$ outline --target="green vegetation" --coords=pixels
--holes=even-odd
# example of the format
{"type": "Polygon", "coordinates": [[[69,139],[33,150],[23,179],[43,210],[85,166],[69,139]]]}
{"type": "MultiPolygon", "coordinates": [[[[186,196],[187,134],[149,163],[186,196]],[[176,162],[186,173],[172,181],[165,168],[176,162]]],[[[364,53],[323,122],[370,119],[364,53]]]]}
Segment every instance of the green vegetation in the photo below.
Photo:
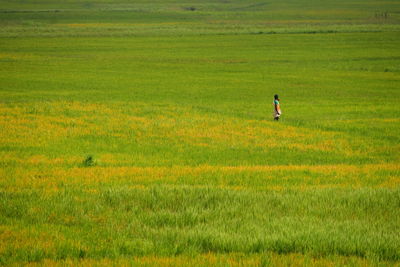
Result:
{"type": "Polygon", "coordinates": [[[396,1],[219,1],[134,1],[40,1],[0,1],[0,264],[17,265],[29,262],[46,265],[130,265],[192,266],[239,265],[395,265],[400,263],[400,166],[399,162],[400,98],[400,3],[396,1]],[[272,120],[272,100],[275,93],[280,95],[283,114],[279,123],[272,120]]]}

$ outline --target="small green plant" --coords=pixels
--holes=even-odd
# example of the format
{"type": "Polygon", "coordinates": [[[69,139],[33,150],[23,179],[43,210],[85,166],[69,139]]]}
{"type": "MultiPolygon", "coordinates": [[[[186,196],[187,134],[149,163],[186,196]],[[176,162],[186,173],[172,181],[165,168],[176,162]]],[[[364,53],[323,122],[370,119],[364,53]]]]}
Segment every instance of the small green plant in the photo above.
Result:
{"type": "Polygon", "coordinates": [[[184,9],[188,11],[196,11],[197,8],[193,6],[189,6],[191,7],[185,7],[184,9]]]}
{"type": "Polygon", "coordinates": [[[92,155],[88,155],[90,156],[87,156],[85,160],[84,160],[82,164],[83,164],[84,167],[91,167],[96,165],[96,161],[92,155]]]}

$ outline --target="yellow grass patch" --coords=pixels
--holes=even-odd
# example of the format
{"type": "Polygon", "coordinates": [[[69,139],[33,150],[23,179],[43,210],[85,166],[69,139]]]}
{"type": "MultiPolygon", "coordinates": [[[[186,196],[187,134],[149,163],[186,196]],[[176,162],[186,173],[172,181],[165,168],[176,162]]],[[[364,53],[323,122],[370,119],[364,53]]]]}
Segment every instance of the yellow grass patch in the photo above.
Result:
{"type": "Polygon", "coordinates": [[[98,104],[88,104],[76,102],[57,102],[55,103],[46,104],[29,107],[20,106],[12,108],[0,105],[0,143],[6,145],[11,144],[21,146],[43,146],[48,145],[58,140],[62,139],[87,135],[100,136],[113,136],[123,138],[127,138],[130,133],[129,130],[141,128],[145,127],[149,128],[149,120],[142,117],[123,114],[116,112],[113,108],[106,105],[98,104]],[[74,116],[65,115],[72,113],[74,116]]]}
{"type": "MultiPolygon", "coordinates": [[[[67,185],[81,187],[87,187],[88,192],[97,193],[96,186],[103,184],[123,184],[127,187],[139,189],[146,189],[148,185],[159,182],[172,185],[211,186],[233,190],[251,190],[256,188],[279,191],[289,188],[303,190],[344,187],[355,188],[367,186],[371,183],[374,187],[395,188],[400,186],[400,166],[396,164],[374,164],[365,166],[347,165],[320,165],[316,166],[304,165],[272,166],[214,166],[206,165],[194,167],[186,166],[162,167],[103,167],[99,166],[89,167],[78,167],[70,168],[54,167],[46,170],[33,168],[27,169],[16,169],[11,177],[3,179],[3,189],[7,191],[13,191],[17,192],[22,190],[41,189],[43,194],[57,193],[61,187],[67,185]],[[390,171],[398,174],[382,178],[377,172],[390,171]],[[252,184],[252,179],[258,179],[262,188],[252,184]],[[292,184],[293,179],[298,182],[292,184]],[[276,182],[270,183],[273,179],[276,182]],[[234,183],[230,182],[233,178],[234,183]]],[[[38,160],[43,160],[39,156],[38,160]]]]}
{"type": "MultiPolygon", "coordinates": [[[[354,257],[338,256],[327,258],[317,258],[296,253],[284,254],[280,254],[269,252],[263,254],[244,255],[239,253],[219,254],[208,253],[192,257],[183,255],[173,257],[149,256],[128,258],[110,259],[106,258],[102,259],[82,259],[84,260],[69,259],[58,261],[47,259],[41,262],[32,262],[26,266],[133,266],[161,266],[165,267],[192,266],[227,266],[231,267],[238,266],[265,266],[263,265],[280,267],[289,266],[319,266],[323,267],[330,266],[375,266],[375,263],[363,258],[354,257]]],[[[392,265],[389,263],[381,262],[382,266],[386,266],[392,265]]]]}
{"type": "Polygon", "coordinates": [[[0,60],[2,59],[9,60],[13,60],[30,59],[36,58],[39,56],[31,55],[33,54],[19,53],[4,53],[0,52],[0,60]]]}
{"type": "Polygon", "coordinates": [[[391,176],[382,183],[381,182],[380,187],[389,188],[398,188],[400,185],[400,176],[395,176],[393,177],[391,176]]]}
{"type": "MultiPolygon", "coordinates": [[[[134,115],[136,113],[140,114],[141,110],[149,107],[142,103],[136,103],[133,108],[129,107],[120,103],[109,104],[85,103],[74,101],[59,101],[55,102],[34,104],[30,106],[20,106],[10,107],[0,103],[0,144],[7,145],[14,145],[22,147],[37,146],[42,147],[51,145],[58,142],[83,136],[107,137],[114,137],[123,142],[135,142],[143,144],[155,145],[159,142],[170,143],[177,147],[185,144],[191,146],[205,147],[210,149],[228,147],[249,148],[253,147],[268,151],[274,148],[279,147],[303,151],[316,151],[341,153],[347,156],[368,154],[368,151],[353,151],[347,140],[336,133],[277,124],[272,122],[238,119],[229,117],[223,118],[198,113],[190,108],[178,107],[166,107],[159,110],[163,115],[149,116],[134,115]]],[[[104,161],[116,163],[116,159],[108,158],[104,161]]]]}
{"type": "Polygon", "coordinates": [[[372,170],[400,170],[400,165],[396,164],[371,164],[360,166],[356,165],[339,164],[335,165],[273,165],[251,166],[233,166],[219,167],[223,170],[236,171],[245,171],[243,170],[252,171],[262,171],[285,170],[305,170],[314,171],[322,173],[339,172],[339,173],[360,172],[369,172],[372,170]]]}
{"type": "Polygon", "coordinates": [[[24,229],[19,230],[13,227],[7,226],[0,226],[0,253],[4,253],[7,249],[13,251],[21,249],[26,249],[30,250],[34,248],[41,248],[47,251],[53,251],[54,247],[54,241],[50,236],[43,232],[37,232],[37,230],[28,230],[24,229]]]}

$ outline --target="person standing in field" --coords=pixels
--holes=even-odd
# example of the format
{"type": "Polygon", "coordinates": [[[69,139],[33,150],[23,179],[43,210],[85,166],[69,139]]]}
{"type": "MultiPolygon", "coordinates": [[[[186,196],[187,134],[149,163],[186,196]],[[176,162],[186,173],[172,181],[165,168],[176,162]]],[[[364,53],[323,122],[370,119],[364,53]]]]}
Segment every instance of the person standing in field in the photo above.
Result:
{"type": "Polygon", "coordinates": [[[279,102],[280,100],[278,95],[276,95],[278,94],[274,95],[274,99],[273,103],[274,107],[274,120],[278,121],[281,115],[280,103],[279,102]]]}

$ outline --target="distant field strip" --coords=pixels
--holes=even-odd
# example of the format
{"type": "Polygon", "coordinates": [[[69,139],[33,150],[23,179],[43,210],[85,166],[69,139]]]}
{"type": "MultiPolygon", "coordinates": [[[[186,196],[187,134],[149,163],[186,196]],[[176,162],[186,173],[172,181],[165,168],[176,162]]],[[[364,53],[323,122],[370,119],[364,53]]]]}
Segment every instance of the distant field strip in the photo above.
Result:
{"type": "Polygon", "coordinates": [[[278,21],[252,22],[244,24],[239,21],[233,22],[216,21],[207,23],[187,22],[137,23],[130,24],[96,23],[82,23],[60,24],[46,25],[48,24],[26,25],[10,25],[0,28],[0,37],[33,37],[37,36],[46,37],[113,37],[136,36],[154,36],[154,34],[161,36],[166,36],[183,35],[187,36],[206,35],[218,35],[255,34],[296,34],[335,33],[386,32],[400,32],[400,26],[397,24],[357,24],[353,25],[343,24],[332,24],[320,25],[326,22],[318,21],[302,21],[298,22],[284,21],[278,21]]]}

